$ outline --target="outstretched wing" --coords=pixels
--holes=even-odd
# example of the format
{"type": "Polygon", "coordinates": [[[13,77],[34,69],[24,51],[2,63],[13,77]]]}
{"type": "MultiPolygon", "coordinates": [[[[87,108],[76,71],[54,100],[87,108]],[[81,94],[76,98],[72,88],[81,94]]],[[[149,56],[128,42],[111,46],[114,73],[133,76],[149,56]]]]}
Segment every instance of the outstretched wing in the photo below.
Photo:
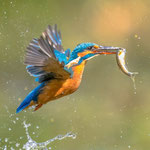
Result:
{"type": "Polygon", "coordinates": [[[65,68],[64,67],[68,60],[69,54],[70,51],[68,50],[64,51],[63,46],[62,48],[61,36],[60,32],[57,31],[57,25],[54,25],[54,27],[50,26],[43,32],[42,36],[38,39],[33,39],[30,43],[26,50],[25,63],[27,66],[27,70],[29,74],[35,77],[36,77],[36,81],[41,82],[54,78],[61,78],[65,79],[70,77],[70,75],[69,71],[65,70],[65,68]]]}

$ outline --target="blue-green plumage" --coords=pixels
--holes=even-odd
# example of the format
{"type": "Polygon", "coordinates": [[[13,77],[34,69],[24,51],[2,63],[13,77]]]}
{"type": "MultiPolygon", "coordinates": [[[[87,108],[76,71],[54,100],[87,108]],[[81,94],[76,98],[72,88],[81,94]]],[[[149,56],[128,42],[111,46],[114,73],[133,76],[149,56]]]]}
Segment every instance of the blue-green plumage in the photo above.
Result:
{"type": "MultiPolygon", "coordinates": [[[[26,68],[30,75],[31,75],[37,78],[34,80],[40,83],[42,83],[41,84],[28,94],[28,95],[20,105],[17,109],[17,113],[19,112],[28,106],[29,106],[32,100],[36,103],[38,101],[38,97],[41,93],[44,87],[48,81],[59,78],[65,78],[68,74],[68,78],[70,75],[70,79],[72,77],[74,72],[73,73],[72,67],[67,68],[67,64],[68,64],[72,61],[78,58],[78,53],[80,53],[87,49],[89,47],[91,47],[98,44],[92,43],[84,43],[77,45],[75,49],[71,52],[70,48],[65,51],[63,49],[61,42],[61,36],[60,32],[57,31],[57,26],[55,25],[54,27],[50,26],[49,25],[47,29],[44,33],[43,32],[44,36],[42,36],[38,39],[33,39],[30,44],[27,48],[27,52],[26,56],[25,63],[28,66],[26,68]],[[57,71],[56,69],[52,66],[56,66],[57,71]]],[[[88,54],[79,60],[78,64],[82,63],[81,62],[89,57],[95,54],[88,54]]]]}
{"type": "Polygon", "coordinates": [[[78,44],[72,52],[70,57],[68,63],[73,60],[77,58],[78,57],[78,53],[80,53],[87,49],[88,48],[92,47],[93,46],[98,44],[88,42],[86,43],[84,43],[78,44]]]}
{"type": "MultiPolygon", "coordinates": [[[[26,69],[30,75],[35,77],[36,79],[35,80],[40,83],[40,85],[30,92],[17,109],[17,113],[29,106],[30,106],[31,101],[33,101],[37,107],[36,110],[44,103],[45,103],[50,100],[45,99],[47,101],[39,104],[39,97],[42,95],[47,96],[41,98],[48,98],[51,93],[52,92],[47,90],[52,89],[50,83],[52,83],[52,87],[53,86],[58,88],[58,92],[62,90],[63,83],[67,82],[68,88],[73,88],[73,89],[66,89],[66,86],[63,87],[66,91],[61,91],[59,95],[57,95],[57,91],[54,89],[52,90],[56,92],[54,95],[56,99],[62,96],[64,92],[69,92],[67,93],[74,91],[74,86],[75,85],[81,80],[81,76],[74,78],[78,81],[73,81],[73,76],[76,70],[78,75],[83,72],[84,65],[85,63],[80,67],[77,69],[72,69],[76,66],[78,66],[84,62],[88,60],[94,56],[96,56],[99,54],[115,54],[113,53],[115,52],[110,50],[115,50],[116,53],[118,49],[115,49],[112,47],[106,47],[100,46],[94,43],[86,43],[78,44],[72,52],[68,49],[64,51],[61,40],[61,35],[59,31],[57,31],[57,26],[55,25],[54,27],[50,26],[43,32],[42,36],[38,39],[34,39],[32,40],[27,48],[25,60],[25,64],[27,65],[26,69]],[[54,85],[54,81],[59,85],[54,85]],[[68,84],[70,83],[74,84],[72,86],[68,84]]],[[[54,99],[54,97],[51,97],[51,99],[54,99]]],[[[79,86],[79,84],[76,85],[79,86]]]]}

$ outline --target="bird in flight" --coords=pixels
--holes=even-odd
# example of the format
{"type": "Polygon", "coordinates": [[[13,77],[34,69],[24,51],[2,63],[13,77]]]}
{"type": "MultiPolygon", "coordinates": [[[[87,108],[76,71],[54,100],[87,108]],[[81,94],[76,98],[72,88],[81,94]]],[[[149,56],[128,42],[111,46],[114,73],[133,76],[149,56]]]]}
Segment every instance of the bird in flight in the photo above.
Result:
{"type": "Polygon", "coordinates": [[[22,102],[16,111],[17,113],[32,106],[35,106],[35,110],[38,110],[42,106],[48,102],[57,99],[75,92],[78,88],[81,82],[84,69],[86,62],[92,58],[96,56],[101,55],[116,54],[117,63],[122,71],[126,74],[131,77],[135,75],[136,73],[129,72],[125,64],[125,48],[113,47],[101,46],[97,44],[93,43],[86,43],[78,44],[72,52],[70,49],[64,50],[61,39],[61,33],[57,29],[57,25],[51,26],[49,25],[39,38],[36,38],[32,40],[27,48],[26,52],[25,61],[27,71],[30,75],[35,77],[35,81],[39,82],[39,84],[36,88],[32,90],[22,102]]]}

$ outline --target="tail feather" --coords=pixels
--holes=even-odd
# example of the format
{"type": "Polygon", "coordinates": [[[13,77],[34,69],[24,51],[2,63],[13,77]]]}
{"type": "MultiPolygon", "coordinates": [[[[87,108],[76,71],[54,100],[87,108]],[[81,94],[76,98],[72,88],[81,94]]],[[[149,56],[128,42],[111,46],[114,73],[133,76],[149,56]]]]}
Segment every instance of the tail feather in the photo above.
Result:
{"type": "Polygon", "coordinates": [[[36,103],[37,103],[38,98],[37,100],[38,96],[42,90],[42,89],[45,84],[46,83],[41,83],[40,85],[30,92],[27,96],[22,102],[18,108],[17,107],[16,113],[18,113],[24,109],[29,106],[32,101],[36,103]]]}

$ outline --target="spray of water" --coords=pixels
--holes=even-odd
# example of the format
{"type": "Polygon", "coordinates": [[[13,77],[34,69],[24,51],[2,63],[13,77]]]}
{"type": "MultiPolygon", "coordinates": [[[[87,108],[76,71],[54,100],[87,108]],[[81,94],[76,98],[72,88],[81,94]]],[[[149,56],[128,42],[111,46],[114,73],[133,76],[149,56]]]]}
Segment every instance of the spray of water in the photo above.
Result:
{"type": "Polygon", "coordinates": [[[26,124],[25,120],[23,123],[26,133],[27,137],[27,141],[28,140],[26,144],[23,145],[23,149],[28,150],[36,150],[34,149],[42,150],[46,150],[51,149],[51,147],[47,148],[48,145],[56,140],[62,140],[69,137],[70,138],[71,138],[75,139],[76,137],[76,135],[70,132],[64,135],[59,135],[55,137],[44,142],[38,143],[31,138],[29,134],[28,129],[30,126],[30,124],[26,124]]]}
{"type": "MultiPolygon", "coordinates": [[[[66,138],[70,138],[75,139],[77,135],[70,132],[66,133],[68,134],[63,135],[59,135],[55,137],[44,142],[39,143],[32,139],[30,135],[28,130],[31,125],[31,124],[28,123],[28,125],[25,120],[27,120],[26,119],[25,115],[22,119],[23,119],[23,123],[22,122],[24,129],[25,127],[25,134],[21,136],[17,139],[16,140],[12,139],[9,137],[8,136],[3,138],[0,137],[0,150],[17,150],[15,149],[23,150],[21,149],[30,150],[47,150],[51,149],[50,145],[49,144],[57,140],[62,140],[66,138]],[[21,142],[25,140],[26,139],[27,139],[26,143],[22,145],[21,142]]],[[[13,126],[16,125],[19,123],[20,125],[20,121],[18,121],[22,118],[16,117],[16,114],[14,114],[10,113],[8,108],[9,107],[5,106],[6,111],[8,116],[6,117],[9,118],[10,124],[8,128],[9,132],[13,132],[13,126]],[[10,126],[11,124],[12,126],[10,126]]],[[[37,126],[35,127],[38,129],[41,127],[37,126]]],[[[15,131],[16,133],[16,130],[15,131]]]]}
{"type": "Polygon", "coordinates": [[[136,86],[135,79],[135,75],[132,75],[131,78],[132,82],[133,82],[134,94],[136,94],[136,86]]]}

